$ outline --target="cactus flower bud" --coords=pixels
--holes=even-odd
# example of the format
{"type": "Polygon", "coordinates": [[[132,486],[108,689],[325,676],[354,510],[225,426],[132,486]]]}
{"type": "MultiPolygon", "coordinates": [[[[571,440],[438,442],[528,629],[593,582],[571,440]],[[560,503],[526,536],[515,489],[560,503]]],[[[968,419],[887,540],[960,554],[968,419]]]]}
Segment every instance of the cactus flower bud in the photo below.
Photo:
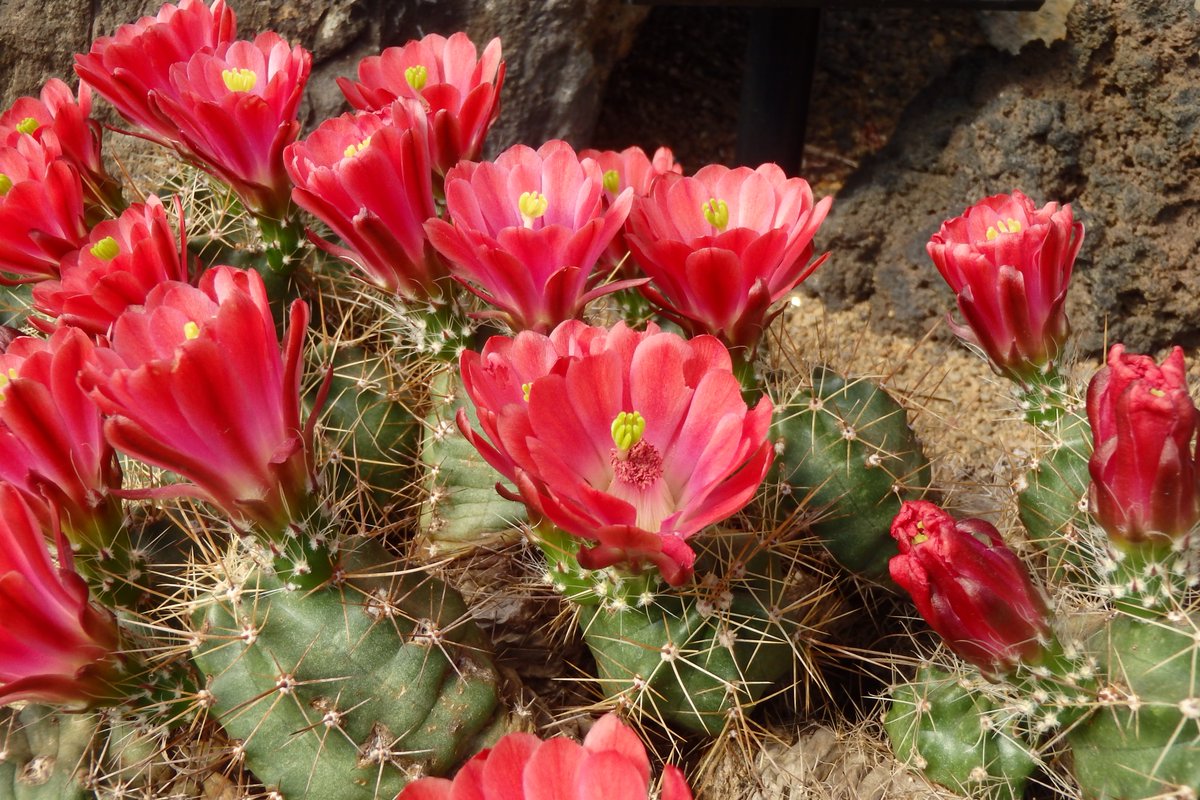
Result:
{"type": "Polygon", "coordinates": [[[906,501],[892,523],[891,534],[898,543],[901,553],[890,560],[889,567],[893,580],[908,591],[922,616],[958,655],[979,668],[992,681],[1015,670],[1019,663],[1039,664],[1052,637],[1047,604],[1017,556],[1006,547],[997,529],[988,522],[978,519],[955,520],[938,506],[926,501],[906,501]]]}
{"type": "MultiPolygon", "coordinates": [[[[613,713],[602,718],[591,728],[582,745],[562,736],[543,741],[529,733],[511,733],[500,739],[495,746],[478,754],[463,767],[452,781],[444,778],[423,778],[408,785],[396,800],[445,800],[468,797],[489,800],[553,797],[562,800],[586,800],[603,797],[609,800],[647,800],[650,787],[650,765],[644,746],[635,733],[613,713]]],[[[668,764],[663,768],[661,800],[691,800],[692,794],[684,777],[678,768],[668,764]]]]}
{"type": "Polygon", "coordinates": [[[1016,190],[1010,195],[998,195],[986,198],[965,211],[963,215],[944,222],[926,248],[940,273],[957,295],[957,303],[966,325],[950,320],[950,328],[962,339],[981,348],[1002,375],[1026,384],[1050,367],[1062,351],[1070,331],[1064,305],[1073,264],[1083,239],[1083,223],[1073,221],[1071,206],[1049,203],[1039,210],[1026,195],[1016,190]]]}
{"type": "Polygon", "coordinates": [[[1096,519],[1116,543],[1135,543],[1154,538],[1178,537],[1188,532],[1200,518],[1193,440],[1197,429],[1198,412],[1189,395],[1182,349],[1176,346],[1160,366],[1149,356],[1125,354],[1123,345],[1115,344],[1109,354],[1107,364],[1092,378],[1087,395],[1087,412],[1094,439],[1094,450],[1089,465],[1092,481],[1089,500],[1096,519]]]}

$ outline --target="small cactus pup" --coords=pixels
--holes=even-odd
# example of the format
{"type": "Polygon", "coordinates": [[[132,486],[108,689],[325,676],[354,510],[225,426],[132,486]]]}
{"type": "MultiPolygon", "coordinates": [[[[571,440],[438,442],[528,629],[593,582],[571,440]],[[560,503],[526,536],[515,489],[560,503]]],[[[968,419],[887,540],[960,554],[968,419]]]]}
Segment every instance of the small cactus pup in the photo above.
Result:
{"type": "Polygon", "coordinates": [[[769,499],[770,511],[781,524],[800,514],[815,514],[806,525],[844,568],[875,580],[886,578],[888,558],[896,552],[887,530],[902,501],[922,496],[931,481],[931,465],[908,421],[905,409],[877,383],[865,378],[846,378],[825,367],[814,368],[809,384],[796,389],[778,406],[772,428],[777,453],[775,469],[780,491],[769,499]]]}
{"type": "MultiPolygon", "coordinates": [[[[563,800],[584,800],[601,796],[615,800],[650,800],[651,769],[645,747],[632,728],[610,713],[593,723],[581,745],[562,736],[543,741],[529,733],[512,733],[503,737],[488,751],[479,753],[452,779],[424,778],[409,785],[396,800],[447,800],[452,797],[554,797],[563,800]]],[[[672,764],[663,767],[659,797],[663,800],[692,800],[692,794],[683,773],[672,764]]]]}
{"type": "Polygon", "coordinates": [[[60,713],[51,708],[38,705],[27,705],[22,708],[0,711],[0,741],[4,756],[0,761],[0,797],[4,800],[82,800],[93,795],[88,784],[87,758],[98,728],[98,720],[94,715],[60,713]]]}
{"type": "Polygon", "coordinates": [[[234,559],[213,575],[195,604],[196,664],[209,680],[202,694],[210,715],[220,722],[259,780],[288,800],[337,798],[370,800],[394,796],[414,777],[444,774],[494,737],[493,728],[504,724],[498,709],[498,676],[462,599],[449,587],[425,573],[389,568],[387,556],[368,541],[349,549],[328,586],[309,592],[288,591],[279,576],[234,559]]]}
{"type": "Polygon", "coordinates": [[[1085,797],[1095,800],[1139,800],[1154,797],[1195,797],[1200,791],[1200,675],[1196,667],[1200,653],[1200,612],[1184,613],[1177,608],[1174,614],[1152,620],[1122,614],[1095,634],[1090,644],[1100,660],[1101,683],[1087,717],[1068,730],[1067,738],[1073,754],[1073,772],[1085,797]]]}
{"type": "Polygon", "coordinates": [[[619,323],[609,330],[569,320],[547,336],[527,331],[513,338],[493,337],[480,353],[463,353],[463,384],[476,409],[480,433],[471,427],[465,408],[458,413],[459,427],[488,463],[515,484],[534,521],[531,532],[547,557],[547,581],[578,605],[582,630],[600,668],[599,682],[606,696],[633,701],[642,710],[692,731],[718,732],[734,713],[753,704],[779,676],[795,666],[792,643],[780,620],[787,602],[780,562],[759,554],[762,548],[751,536],[700,563],[690,541],[697,532],[736,513],[752,499],[768,469],[773,452],[767,437],[772,405],[766,397],[748,409],[726,348],[712,336],[685,339],[652,326],[638,333],[619,323]],[[688,588],[699,562],[704,572],[699,588],[688,588]],[[659,591],[660,580],[673,588],[659,591]]]}
{"type": "Polygon", "coordinates": [[[1014,715],[1008,712],[1008,698],[983,690],[961,676],[927,664],[921,668],[913,680],[893,688],[884,726],[895,755],[934,782],[971,797],[984,796],[998,800],[1020,800],[1030,776],[1039,763],[1033,747],[1014,715]]]}
{"type": "Polygon", "coordinates": [[[332,574],[332,543],[310,521],[319,516],[313,455],[314,414],[303,425],[300,418],[303,346],[309,315],[307,303],[293,302],[285,342],[281,351],[262,278],[256,272],[216,266],[205,273],[198,287],[176,282],[162,283],[150,293],[144,306],[126,311],[114,325],[110,348],[99,348],[83,373],[101,410],[109,414],[104,433],[116,449],[141,460],[175,472],[192,481],[149,490],[148,494],[189,494],[219,507],[237,527],[265,544],[275,556],[277,570],[289,583],[306,587],[318,585],[332,574]]]}
{"type": "Polygon", "coordinates": [[[1195,585],[1200,564],[1194,545],[1195,527],[1200,521],[1200,489],[1195,461],[1197,421],[1200,417],[1188,390],[1183,352],[1176,346],[1161,365],[1148,356],[1127,354],[1119,343],[1109,353],[1107,365],[1095,374],[1088,388],[1087,409],[1094,440],[1094,451],[1089,463],[1091,508],[1111,547],[1102,562],[1102,580],[1117,604],[1134,614],[1152,609],[1165,610],[1177,607],[1195,585]]]}

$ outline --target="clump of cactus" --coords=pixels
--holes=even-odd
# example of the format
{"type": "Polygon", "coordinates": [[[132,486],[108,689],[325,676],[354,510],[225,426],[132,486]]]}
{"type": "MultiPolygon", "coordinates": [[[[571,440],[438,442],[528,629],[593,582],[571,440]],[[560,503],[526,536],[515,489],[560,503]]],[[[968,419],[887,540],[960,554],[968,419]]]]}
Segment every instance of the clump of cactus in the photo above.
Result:
{"type": "Polygon", "coordinates": [[[1044,439],[1017,501],[1037,554],[1027,567],[987,521],[957,520],[933,504],[934,474],[902,401],[857,371],[770,369],[779,338],[768,335],[794,287],[822,263],[813,242],[831,204],[774,165],[683,171],[668,151],[578,152],[562,140],[481,157],[506,72],[497,39],[479,51],[463,34],[429,36],[367,59],[340,86],[354,110],[301,135],[297,114],[312,56],[270,31],[243,40],[224,1],[184,0],[96,42],[75,60],[81,90],[56,81],[0,114],[0,280],[25,283],[0,359],[0,797],[424,798],[497,791],[688,800],[684,772],[664,764],[658,784],[642,735],[708,785],[724,752],[741,747],[745,762],[783,716],[842,713],[845,675],[881,657],[839,637],[905,589],[947,646],[892,691],[884,726],[897,756],[952,790],[1016,798],[1037,780],[1092,798],[1133,798],[1197,788],[1198,703],[1195,418],[1178,351],[1161,364],[1116,350],[1084,396],[1063,373],[1065,282],[1083,233],[1066,208],[1036,209],[1021,195],[986,200],[967,232],[948,222],[930,252],[959,295],[960,332],[1015,384],[1021,411],[1044,439]],[[105,171],[92,91],[183,164],[157,185],[123,184],[105,171]],[[538,638],[578,654],[569,704],[537,696],[506,644],[545,621],[538,638]],[[536,611],[527,616],[478,600],[511,590],[536,611]],[[1006,261],[1032,249],[1031,266],[1006,261]]]}

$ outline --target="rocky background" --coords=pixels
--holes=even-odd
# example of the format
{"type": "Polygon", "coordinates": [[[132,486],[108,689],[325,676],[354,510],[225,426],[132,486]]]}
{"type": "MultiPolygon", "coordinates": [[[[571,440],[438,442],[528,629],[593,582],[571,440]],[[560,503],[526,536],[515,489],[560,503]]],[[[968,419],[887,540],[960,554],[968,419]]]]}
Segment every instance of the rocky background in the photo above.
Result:
{"type": "MultiPolygon", "coordinates": [[[[987,194],[1021,188],[1036,199],[1070,201],[1088,229],[1069,303],[1084,351],[1099,352],[1106,336],[1141,351],[1173,341],[1200,346],[1200,263],[1200,181],[1190,180],[1200,164],[1200,13],[1192,0],[1048,0],[1040,14],[917,9],[827,10],[823,13],[804,172],[821,193],[837,192],[834,210],[817,242],[834,256],[806,285],[833,310],[868,303],[870,323],[877,332],[921,335],[948,309],[949,298],[923,247],[942,219],[987,194]]],[[[333,0],[329,2],[234,2],[244,34],[269,26],[315,50],[316,61],[307,112],[310,123],[343,110],[333,77],[351,74],[358,59],[427,32],[466,29],[479,43],[499,34],[508,60],[503,114],[491,140],[493,148],[563,136],[578,146],[671,145],[687,167],[732,161],[748,13],[740,9],[626,5],[618,0],[333,0]]],[[[158,7],[157,0],[0,0],[0,96],[7,103],[54,75],[67,77],[72,54],[86,48],[89,40],[158,7]]]]}

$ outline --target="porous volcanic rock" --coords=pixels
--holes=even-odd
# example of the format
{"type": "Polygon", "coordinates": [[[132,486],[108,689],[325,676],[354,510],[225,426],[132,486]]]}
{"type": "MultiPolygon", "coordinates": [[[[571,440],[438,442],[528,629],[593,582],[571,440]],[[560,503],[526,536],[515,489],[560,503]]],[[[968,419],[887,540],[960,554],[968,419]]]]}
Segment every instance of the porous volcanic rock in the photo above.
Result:
{"type": "Polygon", "coordinates": [[[1170,341],[1193,345],[1200,341],[1200,268],[1200,181],[1194,180],[1200,161],[1200,89],[1194,77],[1200,62],[1200,14],[1191,2],[1079,0],[1068,15],[1066,39],[1048,47],[1031,42],[1016,57],[984,47],[972,52],[911,102],[887,147],[866,162],[846,181],[819,240],[834,256],[806,285],[835,308],[870,298],[876,328],[914,335],[954,305],[952,297],[926,255],[925,244],[942,221],[986,195],[1019,188],[1037,200],[1070,202],[1088,230],[1067,304],[1085,351],[1102,348],[1107,319],[1108,341],[1123,340],[1132,350],[1146,350],[1170,341]]]}

